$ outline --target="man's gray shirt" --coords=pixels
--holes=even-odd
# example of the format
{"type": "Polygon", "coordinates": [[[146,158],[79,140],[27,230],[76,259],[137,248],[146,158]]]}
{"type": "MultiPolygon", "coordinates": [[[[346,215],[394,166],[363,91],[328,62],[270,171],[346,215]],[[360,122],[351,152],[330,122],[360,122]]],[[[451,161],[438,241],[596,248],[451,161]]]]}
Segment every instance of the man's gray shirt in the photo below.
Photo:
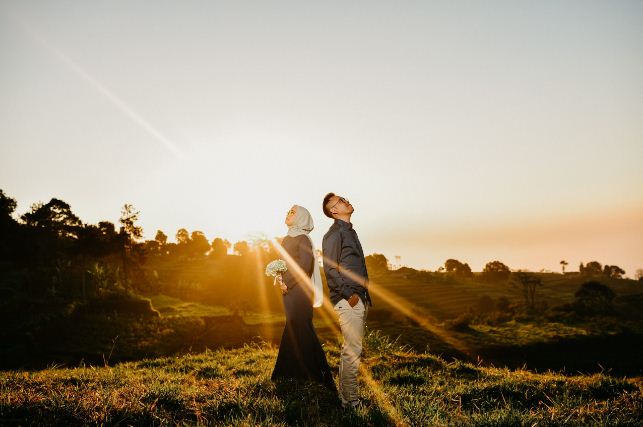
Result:
{"type": "Polygon", "coordinates": [[[350,223],[335,218],[335,221],[323,238],[322,250],[324,258],[324,270],[330,294],[331,301],[334,305],[343,299],[349,299],[353,293],[357,293],[364,304],[371,304],[370,296],[367,289],[364,285],[368,286],[368,276],[363,251],[357,234],[350,223]]]}

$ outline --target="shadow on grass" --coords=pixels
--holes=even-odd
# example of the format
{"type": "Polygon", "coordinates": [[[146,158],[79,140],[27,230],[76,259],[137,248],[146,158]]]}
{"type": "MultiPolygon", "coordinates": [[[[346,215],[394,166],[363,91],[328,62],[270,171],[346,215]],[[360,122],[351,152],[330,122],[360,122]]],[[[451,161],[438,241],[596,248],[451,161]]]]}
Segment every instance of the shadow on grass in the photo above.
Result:
{"type": "Polygon", "coordinates": [[[275,381],[275,391],[283,409],[283,420],[289,425],[322,425],[345,426],[387,426],[394,425],[387,415],[377,406],[375,402],[365,401],[356,408],[342,408],[341,402],[336,392],[323,385],[306,381],[288,379],[275,381]]]}

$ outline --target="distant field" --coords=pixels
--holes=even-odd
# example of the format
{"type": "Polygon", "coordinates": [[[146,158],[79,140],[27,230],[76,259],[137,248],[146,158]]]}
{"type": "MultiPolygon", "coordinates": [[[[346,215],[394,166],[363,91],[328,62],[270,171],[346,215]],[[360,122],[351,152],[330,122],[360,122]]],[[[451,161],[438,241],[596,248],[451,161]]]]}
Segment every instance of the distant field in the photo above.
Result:
{"type": "MultiPolygon", "coordinates": [[[[428,313],[438,319],[446,319],[455,317],[478,305],[483,297],[489,297],[495,300],[502,297],[506,297],[513,302],[523,302],[523,297],[521,289],[508,283],[485,283],[478,280],[454,279],[448,281],[433,277],[426,279],[418,279],[411,277],[405,277],[393,273],[376,278],[376,282],[387,290],[408,301],[424,309],[428,313]]],[[[559,305],[573,301],[575,293],[582,283],[590,279],[577,277],[570,277],[549,273],[537,273],[544,284],[536,290],[536,300],[544,302],[551,306],[559,305]]],[[[638,282],[631,280],[618,280],[601,278],[601,282],[608,285],[620,296],[639,295],[643,294],[643,287],[638,282]]],[[[374,304],[376,309],[395,310],[388,301],[375,299],[374,304]]]]}

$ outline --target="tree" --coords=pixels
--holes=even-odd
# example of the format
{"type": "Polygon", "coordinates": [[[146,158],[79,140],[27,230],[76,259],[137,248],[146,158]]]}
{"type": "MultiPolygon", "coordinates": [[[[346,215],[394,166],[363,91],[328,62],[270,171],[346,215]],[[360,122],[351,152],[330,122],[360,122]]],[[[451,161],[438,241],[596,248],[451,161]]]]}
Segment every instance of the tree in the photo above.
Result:
{"type": "Polygon", "coordinates": [[[601,275],[602,273],[602,267],[600,263],[596,261],[592,261],[587,263],[584,269],[583,274],[583,275],[588,276],[601,275]]]}
{"type": "Polygon", "coordinates": [[[585,313],[604,313],[612,311],[612,302],[616,295],[612,289],[602,283],[595,281],[588,281],[590,282],[583,283],[575,294],[575,304],[578,311],[585,313]]]}
{"type": "Polygon", "coordinates": [[[184,228],[180,228],[176,233],[175,237],[178,245],[186,245],[189,243],[190,237],[188,230],[184,228]]]}
{"type": "Polygon", "coordinates": [[[525,301],[526,307],[533,308],[535,305],[535,296],[537,287],[542,286],[542,282],[541,278],[529,273],[520,271],[518,272],[512,273],[512,283],[516,284],[521,287],[525,301]]]}
{"type": "Polygon", "coordinates": [[[562,267],[562,273],[564,276],[565,272],[565,268],[568,264],[568,262],[564,260],[561,260],[560,263],[562,267]]]}
{"type": "Polygon", "coordinates": [[[461,267],[456,273],[458,275],[462,277],[472,277],[473,275],[472,271],[468,263],[464,263],[461,267]]]}
{"type": "Polygon", "coordinates": [[[143,234],[143,230],[141,226],[136,225],[136,221],[138,221],[140,212],[135,210],[132,204],[125,204],[121,211],[121,216],[119,220],[121,224],[121,230],[124,231],[127,236],[128,244],[136,241],[142,238],[143,234]]]}
{"type": "Polygon", "coordinates": [[[368,272],[372,274],[381,274],[387,272],[389,269],[389,264],[387,258],[383,254],[379,254],[375,253],[367,256],[365,258],[366,267],[368,272]]]}
{"type": "Polygon", "coordinates": [[[219,238],[214,238],[211,244],[211,250],[209,255],[214,259],[219,259],[227,255],[228,250],[231,246],[229,241],[219,238]]]}
{"type": "Polygon", "coordinates": [[[100,221],[98,224],[98,228],[102,239],[109,241],[112,241],[116,239],[117,235],[114,224],[108,221],[100,221]]]}
{"type": "Polygon", "coordinates": [[[168,237],[162,230],[157,230],[155,237],[154,241],[155,240],[159,243],[160,247],[163,247],[165,245],[166,245],[168,237]]]}
{"type": "Polygon", "coordinates": [[[121,242],[119,236],[115,231],[114,226],[111,222],[102,221],[97,225],[86,225],[79,230],[78,239],[75,244],[76,254],[80,261],[81,267],[81,288],[80,292],[83,299],[86,299],[88,295],[87,278],[87,274],[90,270],[90,264],[91,260],[105,256],[114,253],[118,254],[121,249],[120,246],[121,242]]]}
{"type": "Polygon", "coordinates": [[[12,215],[16,208],[17,204],[16,200],[5,195],[2,189],[0,189],[0,258],[3,262],[12,259],[21,258],[22,251],[16,248],[16,244],[21,240],[19,236],[18,223],[13,219],[12,215]]]}
{"type": "Polygon", "coordinates": [[[490,282],[499,281],[503,281],[508,279],[511,273],[510,268],[501,262],[496,260],[488,263],[484,267],[482,276],[485,280],[490,282]]]}
{"type": "Polygon", "coordinates": [[[233,249],[236,254],[242,256],[246,256],[250,251],[250,247],[246,241],[239,241],[234,244],[233,249]]]}
{"type": "Polygon", "coordinates": [[[622,277],[625,273],[625,271],[619,267],[615,265],[605,265],[603,270],[603,274],[608,277],[611,278],[617,279],[621,279],[622,277]]]}
{"type": "Polygon", "coordinates": [[[142,227],[136,225],[140,213],[130,204],[125,204],[121,211],[121,216],[119,220],[121,224],[119,235],[121,240],[121,254],[123,269],[123,277],[124,281],[123,285],[126,289],[129,285],[129,276],[128,255],[131,251],[137,240],[142,239],[143,231],[142,227]]]}
{"type": "Polygon", "coordinates": [[[463,263],[455,259],[447,259],[444,266],[447,273],[452,273],[459,277],[470,277],[473,275],[470,267],[467,263],[463,263]]]}
{"type": "Polygon", "coordinates": [[[641,281],[643,280],[643,269],[637,269],[635,275],[635,279],[641,281]]]}
{"type": "Polygon", "coordinates": [[[73,213],[69,204],[57,198],[52,198],[46,205],[41,202],[32,204],[30,212],[24,214],[21,218],[27,226],[43,229],[51,232],[59,237],[77,238],[79,228],[82,227],[82,223],[78,217],[73,213]]]}
{"type": "Polygon", "coordinates": [[[204,256],[206,252],[210,249],[210,244],[204,233],[201,231],[193,231],[188,245],[188,251],[191,256],[196,257],[200,257],[204,256]]]}
{"type": "Polygon", "coordinates": [[[11,216],[15,210],[17,206],[17,201],[14,199],[5,195],[4,191],[0,188],[0,223],[12,222],[14,221],[11,216]]]}

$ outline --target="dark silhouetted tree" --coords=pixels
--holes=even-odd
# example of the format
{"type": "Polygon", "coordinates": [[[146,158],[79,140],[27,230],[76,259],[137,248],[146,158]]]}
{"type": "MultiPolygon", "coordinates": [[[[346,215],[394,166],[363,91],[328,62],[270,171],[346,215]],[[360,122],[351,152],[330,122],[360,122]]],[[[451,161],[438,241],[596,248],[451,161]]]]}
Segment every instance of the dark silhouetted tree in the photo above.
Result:
{"type": "Polygon", "coordinates": [[[625,273],[625,271],[619,267],[615,265],[605,265],[603,270],[603,274],[608,277],[611,278],[617,279],[621,279],[622,277],[625,273]]]}
{"type": "Polygon", "coordinates": [[[188,251],[191,257],[204,257],[205,253],[209,251],[210,247],[210,243],[205,235],[202,231],[193,231],[188,245],[188,251]]]}
{"type": "Polygon", "coordinates": [[[143,237],[143,230],[141,226],[135,225],[139,218],[140,212],[135,210],[132,204],[125,204],[121,211],[121,216],[119,220],[121,224],[121,230],[124,230],[130,242],[135,242],[143,237]]]}
{"type": "Polygon", "coordinates": [[[445,263],[444,267],[447,273],[452,273],[459,277],[469,277],[473,276],[471,269],[468,263],[463,263],[455,259],[448,259],[445,263]]]}
{"type": "Polygon", "coordinates": [[[561,260],[560,262],[562,269],[562,273],[564,276],[565,272],[565,269],[568,264],[568,262],[564,260],[561,260]]]}
{"type": "Polygon", "coordinates": [[[19,226],[12,216],[17,206],[16,200],[7,196],[0,188],[0,260],[1,258],[0,265],[6,262],[20,258],[22,254],[17,245],[20,241],[19,237],[19,226]]]}
{"type": "Polygon", "coordinates": [[[382,254],[372,254],[365,257],[365,261],[367,270],[370,274],[381,274],[387,272],[389,269],[389,264],[387,258],[382,254]]]}
{"type": "Polygon", "coordinates": [[[123,269],[123,276],[124,280],[123,287],[128,288],[130,283],[128,257],[137,241],[142,238],[143,232],[143,228],[135,224],[138,221],[140,212],[135,210],[132,204],[125,204],[122,209],[119,221],[121,225],[119,234],[121,241],[121,253],[123,269]]]}
{"type": "Polygon", "coordinates": [[[17,206],[17,201],[14,199],[5,195],[4,191],[0,188],[0,223],[4,224],[5,223],[14,221],[12,215],[15,210],[17,206]]]}
{"type": "Polygon", "coordinates": [[[166,248],[167,240],[167,235],[161,230],[157,230],[154,240],[148,240],[144,242],[144,249],[146,254],[150,254],[156,256],[165,255],[167,252],[167,246],[166,248]]]}
{"type": "Polygon", "coordinates": [[[602,267],[600,263],[596,261],[591,261],[586,264],[584,269],[583,271],[583,275],[588,276],[602,275],[602,267]]]}
{"type": "Polygon", "coordinates": [[[182,228],[177,231],[175,236],[177,244],[180,245],[186,245],[188,244],[190,239],[190,235],[187,229],[183,228],[182,228]]]}
{"type": "Polygon", "coordinates": [[[234,253],[241,256],[245,256],[249,254],[250,250],[250,248],[249,244],[245,241],[239,241],[234,244],[233,249],[234,253]]]}
{"type": "Polygon", "coordinates": [[[190,235],[187,229],[181,228],[176,232],[175,237],[176,241],[176,245],[172,247],[172,253],[180,257],[184,257],[189,256],[188,248],[190,240],[190,235]]]}
{"type": "Polygon", "coordinates": [[[97,289],[88,287],[87,273],[90,269],[90,265],[94,259],[104,257],[110,254],[118,254],[120,250],[120,237],[115,233],[114,226],[111,222],[103,221],[96,225],[86,225],[79,230],[78,239],[76,243],[76,254],[80,262],[82,272],[81,273],[80,295],[85,300],[90,294],[94,294],[97,289]]]}
{"type": "Polygon", "coordinates": [[[82,227],[82,223],[78,217],[73,213],[69,204],[57,198],[52,198],[46,205],[41,202],[32,204],[31,211],[24,214],[21,218],[28,226],[49,231],[60,237],[78,238],[78,230],[82,227]]]}
{"type": "Polygon", "coordinates": [[[168,236],[161,230],[157,230],[157,232],[155,236],[155,239],[159,244],[161,248],[165,245],[167,244],[167,242],[168,236]]]}
{"type": "Polygon", "coordinates": [[[209,256],[215,259],[219,259],[227,255],[228,250],[230,247],[230,242],[221,238],[216,238],[212,240],[211,246],[211,250],[209,256]]]}
{"type": "Polygon", "coordinates": [[[582,313],[593,314],[607,313],[613,311],[612,302],[616,295],[612,289],[602,283],[595,281],[591,281],[583,283],[575,295],[575,305],[577,310],[582,313]]]}
{"type": "Polygon", "coordinates": [[[491,282],[495,282],[504,281],[508,279],[511,273],[510,268],[501,262],[496,260],[488,263],[485,266],[482,273],[482,278],[486,281],[491,282]]]}
{"type": "Polygon", "coordinates": [[[444,266],[447,273],[454,272],[457,270],[458,266],[462,265],[461,264],[458,260],[454,259],[449,259],[445,262],[444,266]]]}
{"type": "Polygon", "coordinates": [[[532,309],[535,305],[535,297],[537,288],[541,286],[542,282],[541,278],[536,276],[536,275],[525,272],[519,271],[511,274],[511,282],[516,285],[520,287],[522,291],[526,306],[532,309]]]}

